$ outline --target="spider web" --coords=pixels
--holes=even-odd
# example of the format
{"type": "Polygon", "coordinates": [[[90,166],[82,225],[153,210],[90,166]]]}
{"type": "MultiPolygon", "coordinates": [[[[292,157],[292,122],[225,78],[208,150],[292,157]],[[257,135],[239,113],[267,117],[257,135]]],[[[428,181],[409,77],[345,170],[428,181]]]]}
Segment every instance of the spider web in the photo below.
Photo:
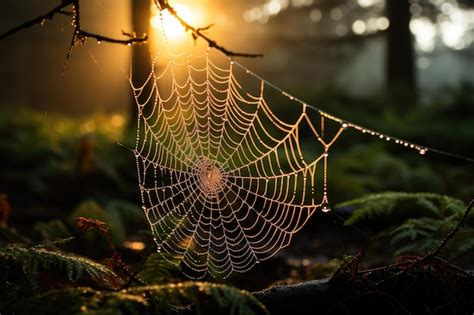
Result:
{"type": "MultiPolygon", "coordinates": [[[[258,263],[273,256],[281,249],[289,245],[293,235],[300,230],[316,211],[330,212],[327,189],[329,150],[345,129],[351,128],[391,141],[390,137],[344,121],[312,107],[283,91],[276,89],[284,99],[301,106],[290,106],[291,110],[282,111],[268,103],[276,96],[267,88],[275,87],[238,63],[213,51],[195,54],[188,47],[184,53],[173,54],[165,44],[157,53],[152,71],[144,84],[133,88],[138,108],[136,146],[135,151],[142,207],[150,225],[158,250],[168,253],[164,257],[179,263],[184,273],[190,278],[202,278],[209,274],[214,277],[225,278],[233,272],[245,272],[258,263]]],[[[409,146],[424,154],[426,149],[401,141],[400,145],[409,146]]]]}

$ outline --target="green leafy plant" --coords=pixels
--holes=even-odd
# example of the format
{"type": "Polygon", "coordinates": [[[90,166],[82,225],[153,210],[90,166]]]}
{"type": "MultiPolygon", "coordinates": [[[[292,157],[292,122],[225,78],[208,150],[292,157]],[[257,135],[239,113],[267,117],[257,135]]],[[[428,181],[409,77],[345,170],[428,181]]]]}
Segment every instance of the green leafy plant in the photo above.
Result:
{"type": "MultiPolygon", "coordinates": [[[[22,246],[7,243],[5,247],[0,247],[0,312],[20,314],[56,314],[60,313],[77,314],[141,314],[145,313],[158,314],[171,314],[189,311],[196,313],[260,314],[267,313],[266,307],[248,292],[228,285],[194,281],[170,283],[173,274],[177,271],[177,266],[164,258],[163,254],[151,254],[136,276],[129,279],[127,276],[117,274],[106,266],[87,258],[58,250],[61,246],[76,237],[71,237],[32,247],[30,239],[14,237],[21,240],[22,246]],[[146,281],[149,285],[143,285],[142,279],[146,281]]],[[[57,227],[61,230],[64,226],[55,222],[37,225],[39,231],[48,226],[57,227]]],[[[20,235],[4,226],[5,234],[20,235]]],[[[99,221],[82,219],[83,224],[91,222],[102,223],[99,221]]],[[[83,231],[92,229],[92,225],[83,231]]]]}
{"type": "Polygon", "coordinates": [[[33,230],[37,237],[43,241],[52,241],[60,239],[64,239],[71,236],[71,233],[66,225],[60,220],[55,219],[50,221],[43,222],[39,222],[34,225],[33,230]]]}
{"type": "Polygon", "coordinates": [[[160,284],[164,283],[170,279],[175,274],[179,271],[177,263],[173,263],[173,256],[167,253],[151,253],[148,257],[145,263],[141,269],[137,276],[144,281],[149,284],[160,284]]]}
{"type": "Polygon", "coordinates": [[[141,314],[145,313],[160,314],[168,314],[179,313],[185,310],[192,310],[197,313],[207,314],[212,311],[221,313],[225,310],[229,314],[248,314],[267,313],[265,307],[254,297],[248,292],[229,286],[204,282],[181,282],[183,283],[135,287],[111,292],[94,290],[89,288],[77,288],[65,290],[54,290],[32,297],[14,303],[10,308],[21,314],[39,313],[44,314],[62,313],[73,314],[141,314]],[[215,301],[209,305],[208,301],[215,301]]]}
{"type": "MultiPolygon", "coordinates": [[[[369,227],[376,231],[379,237],[388,236],[395,249],[395,255],[426,252],[439,244],[446,234],[454,228],[463,215],[466,206],[462,201],[448,196],[426,193],[387,192],[379,194],[373,194],[338,205],[337,208],[346,208],[354,210],[349,218],[345,221],[345,225],[355,225],[369,227]]],[[[474,232],[471,215],[467,220],[465,229],[461,231],[447,244],[449,255],[453,258],[469,252],[474,246],[474,232]]]]}
{"type": "MultiPolygon", "coordinates": [[[[57,274],[66,276],[70,281],[75,282],[81,278],[87,276],[97,283],[104,285],[111,286],[110,280],[117,277],[112,271],[103,265],[86,258],[73,255],[66,253],[55,252],[41,247],[23,248],[15,246],[11,246],[0,249],[0,262],[3,268],[7,270],[13,270],[21,272],[23,277],[27,280],[32,289],[36,289],[38,285],[38,281],[39,272],[53,272],[57,274]]],[[[18,277],[18,275],[12,274],[12,278],[18,277]]],[[[10,280],[10,275],[7,275],[7,281],[10,280]]]]}

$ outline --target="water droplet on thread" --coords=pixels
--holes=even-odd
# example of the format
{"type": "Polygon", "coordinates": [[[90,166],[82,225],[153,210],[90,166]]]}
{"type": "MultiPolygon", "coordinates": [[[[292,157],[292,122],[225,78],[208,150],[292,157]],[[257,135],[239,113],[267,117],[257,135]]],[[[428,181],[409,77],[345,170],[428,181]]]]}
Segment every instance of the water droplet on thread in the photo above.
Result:
{"type": "Polygon", "coordinates": [[[328,203],[323,203],[321,206],[321,210],[324,212],[328,212],[331,211],[331,210],[328,203]]]}

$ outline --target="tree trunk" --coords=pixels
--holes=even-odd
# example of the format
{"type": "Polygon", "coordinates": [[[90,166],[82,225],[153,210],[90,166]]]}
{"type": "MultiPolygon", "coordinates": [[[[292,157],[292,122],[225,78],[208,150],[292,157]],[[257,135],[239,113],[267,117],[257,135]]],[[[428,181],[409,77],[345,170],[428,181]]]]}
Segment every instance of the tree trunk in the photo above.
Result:
{"type": "Polygon", "coordinates": [[[388,17],[390,24],[388,31],[387,60],[387,82],[389,91],[394,92],[400,92],[415,96],[416,92],[416,84],[414,60],[414,50],[412,37],[409,26],[411,15],[409,10],[410,6],[409,0],[387,0],[386,4],[388,17]]]}
{"type": "MultiPolygon", "coordinates": [[[[138,44],[133,46],[132,51],[132,79],[134,84],[140,86],[145,82],[151,70],[151,60],[150,51],[148,43],[143,44],[138,44]]],[[[151,11],[151,0],[131,0],[132,27],[134,32],[138,35],[147,34],[149,33],[149,23],[151,11]]],[[[137,114],[138,114],[137,109],[133,95],[132,94],[130,117],[131,126],[135,126],[137,114]]]]}

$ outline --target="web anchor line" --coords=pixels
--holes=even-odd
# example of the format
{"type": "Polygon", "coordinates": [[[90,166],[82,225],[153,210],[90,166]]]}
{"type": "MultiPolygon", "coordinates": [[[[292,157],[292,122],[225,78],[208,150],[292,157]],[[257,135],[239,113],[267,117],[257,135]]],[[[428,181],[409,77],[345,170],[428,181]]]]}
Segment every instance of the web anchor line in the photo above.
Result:
{"type": "Polygon", "coordinates": [[[419,144],[377,131],[343,119],[330,114],[313,105],[309,104],[298,98],[292,95],[273,83],[269,81],[252,71],[242,64],[223,54],[223,56],[231,61],[235,65],[242,69],[248,74],[263,82],[268,86],[279,92],[291,100],[296,102],[319,113],[321,115],[329,119],[340,123],[345,128],[351,128],[365,134],[377,137],[383,140],[396,142],[395,143],[408,148],[417,150],[419,154],[424,155],[431,152],[448,157],[453,159],[462,160],[467,162],[474,163],[474,158],[468,157],[419,144]]]}

